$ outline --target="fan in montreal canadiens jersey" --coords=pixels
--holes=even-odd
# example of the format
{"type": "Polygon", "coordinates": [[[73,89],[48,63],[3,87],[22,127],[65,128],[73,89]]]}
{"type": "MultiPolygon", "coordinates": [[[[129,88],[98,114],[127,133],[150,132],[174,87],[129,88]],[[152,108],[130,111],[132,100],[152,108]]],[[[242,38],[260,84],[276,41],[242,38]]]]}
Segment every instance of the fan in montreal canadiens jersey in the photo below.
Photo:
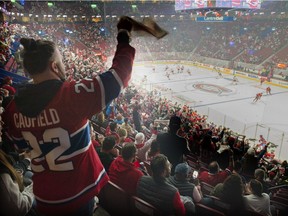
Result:
{"type": "Polygon", "coordinates": [[[92,79],[85,79],[78,81],[65,81],[65,71],[62,56],[54,42],[22,38],[19,42],[24,46],[23,57],[23,64],[33,81],[19,87],[14,98],[6,107],[3,116],[7,136],[16,144],[17,148],[24,150],[31,150],[31,166],[33,173],[33,191],[35,198],[37,211],[42,215],[93,215],[94,198],[109,179],[107,174],[91,142],[89,120],[93,115],[101,111],[109,103],[118,96],[121,90],[127,86],[131,76],[135,53],[135,49],[129,45],[132,24],[124,20],[120,20],[117,26],[118,30],[117,39],[118,43],[111,68],[106,72],[92,79]]]}

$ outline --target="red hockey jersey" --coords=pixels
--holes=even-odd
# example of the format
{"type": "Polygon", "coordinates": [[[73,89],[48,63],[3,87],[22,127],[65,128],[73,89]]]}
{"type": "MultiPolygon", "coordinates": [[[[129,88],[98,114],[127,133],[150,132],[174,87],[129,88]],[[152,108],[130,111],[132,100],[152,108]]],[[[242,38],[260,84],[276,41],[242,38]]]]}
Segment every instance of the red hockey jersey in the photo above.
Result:
{"type": "Polygon", "coordinates": [[[122,88],[127,86],[131,75],[133,62],[135,53],[135,49],[127,44],[118,44],[116,52],[113,60],[113,64],[110,70],[90,80],[82,80],[78,82],[62,82],[58,80],[49,80],[39,84],[28,84],[20,88],[14,100],[9,103],[3,116],[6,126],[7,134],[14,142],[18,148],[23,149],[31,148],[31,167],[34,174],[33,179],[33,190],[37,203],[37,207],[40,212],[46,215],[66,215],[74,211],[85,204],[95,196],[107,182],[109,178],[92,144],[90,136],[89,119],[96,113],[100,111],[110,102],[119,95],[122,88]]]}

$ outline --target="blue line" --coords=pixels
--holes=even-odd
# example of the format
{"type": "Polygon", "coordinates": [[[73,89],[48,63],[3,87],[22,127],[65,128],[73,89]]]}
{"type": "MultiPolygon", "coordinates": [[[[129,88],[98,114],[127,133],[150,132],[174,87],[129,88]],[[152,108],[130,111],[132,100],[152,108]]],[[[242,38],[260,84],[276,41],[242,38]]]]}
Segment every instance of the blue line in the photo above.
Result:
{"type": "MultiPolygon", "coordinates": [[[[225,101],[221,101],[213,103],[207,104],[198,105],[194,106],[195,108],[198,107],[209,106],[219,104],[232,102],[237,101],[245,100],[253,98],[256,98],[254,97],[247,97],[245,98],[241,98],[230,100],[225,101]]],[[[282,92],[272,93],[274,94],[270,95],[269,96],[272,96],[278,94],[288,93],[288,91],[284,91],[282,92]]],[[[268,95],[262,95],[264,96],[268,96],[268,95]]]]}

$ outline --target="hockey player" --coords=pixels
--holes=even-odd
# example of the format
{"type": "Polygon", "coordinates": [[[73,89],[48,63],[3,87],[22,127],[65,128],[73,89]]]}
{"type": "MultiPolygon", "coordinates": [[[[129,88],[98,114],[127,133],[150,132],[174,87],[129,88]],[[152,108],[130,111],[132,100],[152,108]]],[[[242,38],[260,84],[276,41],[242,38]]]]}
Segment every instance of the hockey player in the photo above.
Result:
{"type": "Polygon", "coordinates": [[[240,81],[238,79],[234,74],[232,82],[233,85],[238,85],[236,84],[240,81]]]}
{"type": "Polygon", "coordinates": [[[261,99],[261,98],[263,94],[264,93],[257,93],[253,101],[253,103],[254,103],[261,99]]]}
{"type": "Polygon", "coordinates": [[[268,86],[266,89],[266,95],[269,95],[267,94],[271,95],[271,88],[268,86]]]}

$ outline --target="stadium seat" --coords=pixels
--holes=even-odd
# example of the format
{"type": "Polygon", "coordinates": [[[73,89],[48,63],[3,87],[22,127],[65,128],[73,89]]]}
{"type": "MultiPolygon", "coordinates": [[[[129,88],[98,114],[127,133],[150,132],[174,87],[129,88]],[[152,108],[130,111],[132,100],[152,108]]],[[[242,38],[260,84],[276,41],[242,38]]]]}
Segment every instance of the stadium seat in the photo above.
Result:
{"type": "Polygon", "coordinates": [[[277,214],[277,216],[287,216],[288,214],[288,204],[286,204],[280,203],[274,200],[270,200],[270,205],[274,206],[276,210],[277,214]]]}
{"type": "Polygon", "coordinates": [[[211,200],[211,206],[213,206],[213,208],[219,210],[217,211],[225,212],[223,213],[228,214],[230,210],[230,205],[221,200],[220,199],[220,198],[213,196],[208,196],[206,194],[206,197],[209,197],[211,200]]]}
{"type": "Polygon", "coordinates": [[[145,161],[144,160],[144,164],[149,175],[152,176],[152,172],[151,167],[149,162],[145,161]]]}
{"type": "Polygon", "coordinates": [[[132,196],[131,199],[131,205],[130,209],[131,211],[131,215],[140,216],[157,216],[161,215],[161,212],[152,205],[136,196],[132,196]]]}
{"type": "Polygon", "coordinates": [[[100,126],[94,122],[92,120],[91,123],[93,127],[94,130],[98,133],[102,134],[101,129],[100,131],[100,126]]]}
{"type": "Polygon", "coordinates": [[[203,204],[197,203],[195,204],[196,210],[196,215],[201,216],[225,216],[225,214],[220,211],[217,210],[203,204]]]}
{"type": "Polygon", "coordinates": [[[99,196],[98,197],[100,206],[106,210],[111,216],[118,215],[129,215],[130,211],[130,203],[129,199],[130,199],[129,195],[121,188],[115,184],[110,181],[109,181],[100,192],[99,196]]]}
{"type": "Polygon", "coordinates": [[[102,134],[105,134],[106,130],[105,128],[101,127],[100,126],[100,131],[98,131],[102,134]]]}
{"type": "Polygon", "coordinates": [[[214,186],[211,185],[204,182],[201,182],[201,188],[203,195],[211,195],[209,194],[213,191],[214,187],[214,186]]]}
{"type": "Polygon", "coordinates": [[[288,199],[286,198],[284,198],[277,195],[279,194],[274,194],[271,198],[271,200],[274,200],[280,203],[287,204],[288,204],[288,199]]]}
{"type": "Polygon", "coordinates": [[[187,157],[187,162],[189,166],[193,168],[195,170],[199,170],[199,163],[195,161],[191,160],[188,158],[187,157]]]}
{"type": "Polygon", "coordinates": [[[277,191],[276,194],[277,196],[285,199],[288,199],[288,193],[284,193],[284,192],[277,191]]]}
{"type": "Polygon", "coordinates": [[[209,172],[209,169],[206,167],[204,167],[200,165],[199,172],[201,172],[205,171],[209,172]]]}
{"type": "Polygon", "coordinates": [[[208,171],[208,164],[199,160],[198,162],[201,169],[202,168],[207,171],[208,171]]]}

